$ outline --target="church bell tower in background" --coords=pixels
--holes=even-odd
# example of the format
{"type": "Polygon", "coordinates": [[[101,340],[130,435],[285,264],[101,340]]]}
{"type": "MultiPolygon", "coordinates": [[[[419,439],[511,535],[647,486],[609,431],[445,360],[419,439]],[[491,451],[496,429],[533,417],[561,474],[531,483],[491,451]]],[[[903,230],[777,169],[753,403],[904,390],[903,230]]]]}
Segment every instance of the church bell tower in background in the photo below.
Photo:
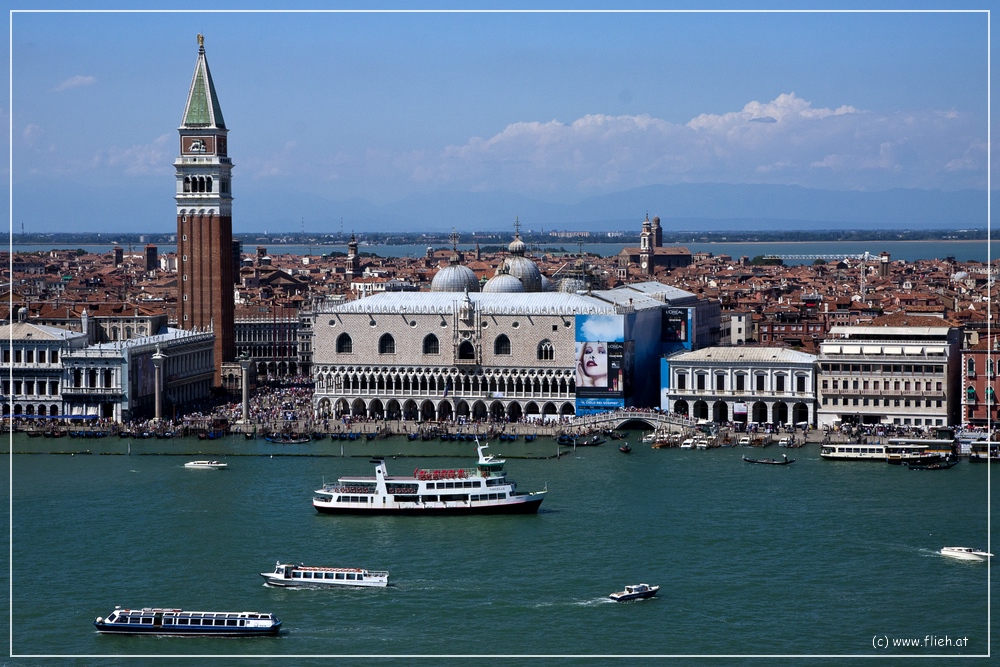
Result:
{"type": "Polygon", "coordinates": [[[235,359],[232,229],[231,161],[227,152],[227,130],[205,54],[203,35],[198,34],[198,57],[179,132],[180,154],[175,161],[176,189],[178,292],[177,323],[181,329],[213,330],[215,337],[214,356],[215,372],[214,386],[220,386],[222,363],[235,359]]]}

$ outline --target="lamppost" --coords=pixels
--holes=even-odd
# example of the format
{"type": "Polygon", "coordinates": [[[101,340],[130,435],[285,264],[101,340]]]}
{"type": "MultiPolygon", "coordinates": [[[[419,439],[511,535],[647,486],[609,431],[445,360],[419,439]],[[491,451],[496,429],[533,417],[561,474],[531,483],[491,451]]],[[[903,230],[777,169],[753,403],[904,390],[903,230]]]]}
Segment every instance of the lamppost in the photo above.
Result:
{"type": "Polygon", "coordinates": [[[242,423],[247,424],[249,420],[249,369],[253,361],[245,351],[236,359],[240,365],[242,373],[242,423]]]}
{"type": "Polygon", "coordinates": [[[156,347],[156,352],[152,357],[152,361],[154,365],[155,393],[155,422],[160,423],[162,416],[162,372],[163,366],[166,356],[162,352],[159,346],[156,347]]]}

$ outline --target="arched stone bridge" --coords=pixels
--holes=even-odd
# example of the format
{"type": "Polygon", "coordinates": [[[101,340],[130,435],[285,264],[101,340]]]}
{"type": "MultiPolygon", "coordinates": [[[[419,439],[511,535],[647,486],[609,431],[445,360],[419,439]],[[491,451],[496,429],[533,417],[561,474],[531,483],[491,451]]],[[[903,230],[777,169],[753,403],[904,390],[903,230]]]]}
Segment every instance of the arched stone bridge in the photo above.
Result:
{"type": "Polygon", "coordinates": [[[625,409],[594,414],[579,416],[574,419],[573,424],[580,427],[618,430],[630,425],[643,429],[651,429],[678,430],[695,427],[698,422],[683,415],[644,409],[625,409]]]}

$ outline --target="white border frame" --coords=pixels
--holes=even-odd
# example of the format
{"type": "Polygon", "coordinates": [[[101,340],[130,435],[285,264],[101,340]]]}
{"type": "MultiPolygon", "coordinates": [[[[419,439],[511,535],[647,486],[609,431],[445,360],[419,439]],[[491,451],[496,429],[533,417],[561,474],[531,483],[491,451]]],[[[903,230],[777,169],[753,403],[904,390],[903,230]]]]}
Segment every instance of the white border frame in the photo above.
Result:
{"type": "MultiPolygon", "coordinates": [[[[919,655],[893,653],[833,654],[571,654],[237,654],[32,654],[14,653],[13,620],[13,432],[11,428],[8,437],[8,569],[9,657],[41,659],[62,658],[91,658],[114,659],[148,658],[277,659],[352,658],[384,659],[393,658],[499,659],[550,658],[607,659],[690,658],[745,659],[788,658],[835,658],[912,659],[991,658],[991,562],[987,561],[987,626],[985,654],[958,654],[938,653],[919,655]]],[[[793,9],[775,10],[747,9],[733,10],[711,9],[596,9],[580,10],[546,9],[478,10],[456,9],[398,9],[220,10],[155,10],[122,9],[118,10],[26,10],[10,9],[9,14],[9,81],[8,136],[9,210],[8,230],[9,272],[13,274],[13,22],[15,14],[52,13],[325,13],[632,13],[644,14],[665,13],[835,13],[986,13],[987,22],[987,296],[993,276],[991,249],[991,47],[991,15],[989,9],[920,10],[900,9],[793,9]]],[[[991,551],[991,467],[988,462],[987,467],[987,551],[991,551]]],[[[992,302],[987,299],[987,340],[992,336],[992,302]]],[[[13,311],[13,290],[9,291],[8,313],[13,311]]],[[[12,382],[14,368],[11,364],[8,375],[12,382]]],[[[13,342],[11,338],[8,343],[13,358],[13,342]]],[[[992,426],[988,416],[987,427],[991,432],[992,426]]]]}

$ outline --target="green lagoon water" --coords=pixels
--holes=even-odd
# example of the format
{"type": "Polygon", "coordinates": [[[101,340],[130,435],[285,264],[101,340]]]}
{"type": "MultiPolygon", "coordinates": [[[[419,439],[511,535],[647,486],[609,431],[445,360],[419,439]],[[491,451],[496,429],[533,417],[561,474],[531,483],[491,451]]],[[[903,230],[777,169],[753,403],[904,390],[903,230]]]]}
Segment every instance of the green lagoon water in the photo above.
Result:
{"type": "Polygon", "coordinates": [[[797,450],[766,449],[768,457],[786,452],[798,461],[792,466],[754,466],[740,460],[760,449],[654,450],[633,440],[634,453],[623,456],[611,443],[550,458],[557,450],[553,440],[492,444],[522,491],[550,489],[538,515],[465,517],[339,517],[318,514],[310,505],[313,490],[343,474],[371,474],[370,454],[386,455],[389,474],[410,475],[415,467],[464,468],[475,458],[472,443],[408,442],[404,439],[285,446],[235,437],[220,441],[160,440],[125,440],[30,439],[18,433],[12,442],[12,653],[0,665],[349,664],[789,664],[970,664],[954,656],[987,654],[989,565],[944,559],[936,551],[946,545],[987,547],[989,465],[964,462],[948,471],[925,472],[877,463],[834,463],[820,459],[817,444],[797,450]],[[274,612],[284,623],[279,638],[226,639],[101,636],[91,624],[117,605],[274,612]],[[371,590],[290,590],[265,587],[260,576],[279,560],[389,570],[391,587],[371,590]],[[658,598],[626,604],[611,603],[606,594],[638,581],[662,586],[658,598]],[[185,470],[185,460],[224,457],[228,471],[185,470]],[[881,648],[881,643],[913,639],[922,646],[881,648]],[[823,657],[879,655],[880,660],[823,657]],[[639,658],[633,656],[715,656],[696,658],[639,658]],[[94,455],[40,454],[84,450],[94,455]]]}

